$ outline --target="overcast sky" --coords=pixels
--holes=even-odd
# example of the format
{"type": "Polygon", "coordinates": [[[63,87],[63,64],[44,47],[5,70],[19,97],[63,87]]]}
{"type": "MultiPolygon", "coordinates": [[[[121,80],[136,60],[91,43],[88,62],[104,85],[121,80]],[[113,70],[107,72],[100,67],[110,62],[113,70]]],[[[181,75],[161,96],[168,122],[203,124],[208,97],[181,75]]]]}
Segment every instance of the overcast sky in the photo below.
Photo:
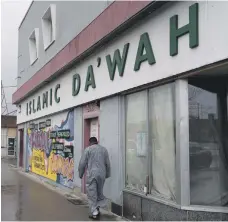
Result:
{"type": "MultiPolygon", "coordinates": [[[[3,82],[3,86],[10,86],[18,84],[16,78],[17,76],[17,65],[18,43],[18,28],[30,4],[31,0],[27,1],[20,1],[2,0],[1,3],[1,61],[1,78],[3,82]]],[[[12,94],[17,88],[4,88],[5,93],[8,107],[9,112],[13,111],[17,108],[12,105],[12,94]]]]}

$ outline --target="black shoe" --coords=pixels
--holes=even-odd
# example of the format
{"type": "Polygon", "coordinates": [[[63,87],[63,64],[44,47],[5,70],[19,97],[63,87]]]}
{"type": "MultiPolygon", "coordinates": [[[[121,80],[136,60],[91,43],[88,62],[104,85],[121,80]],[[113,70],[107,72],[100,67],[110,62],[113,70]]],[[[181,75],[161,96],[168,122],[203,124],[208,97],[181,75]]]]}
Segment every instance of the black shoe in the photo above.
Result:
{"type": "Polygon", "coordinates": [[[94,220],[98,219],[98,215],[94,216],[95,215],[89,215],[89,218],[94,220]]]}
{"type": "Polygon", "coordinates": [[[98,216],[100,216],[100,207],[97,207],[98,213],[97,217],[98,216]]]}

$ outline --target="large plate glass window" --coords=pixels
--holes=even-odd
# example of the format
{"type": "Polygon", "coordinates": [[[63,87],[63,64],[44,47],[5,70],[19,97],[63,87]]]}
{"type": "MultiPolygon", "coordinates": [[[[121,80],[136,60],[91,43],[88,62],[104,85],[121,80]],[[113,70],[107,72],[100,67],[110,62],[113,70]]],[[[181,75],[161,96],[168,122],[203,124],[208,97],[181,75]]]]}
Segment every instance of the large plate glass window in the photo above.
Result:
{"type": "Polygon", "coordinates": [[[227,140],[228,136],[227,111],[227,78],[216,76],[216,78],[212,77],[201,77],[189,79],[189,136],[190,144],[189,142],[190,164],[190,200],[191,204],[200,205],[207,205],[228,206],[228,151],[227,140]]]}
{"type": "Polygon", "coordinates": [[[126,100],[126,181],[126,187],[132,190],[135,190],[143,192],[144,190],[144,186],[146,182],[147,170],[147,155],[148,157],[147,150],[147,110],[147,91],[138,92],[133,94],[127,95],[126,100]]]}
{"type": "Polygon", "coordinates": [[[152,146],[152,185],[152,194],[160,195],[168,199],[175,200],[175,152],[176,148],[175,137],[175,105],[174,83],[163,85],[149,90],[149,116],[150,120],[149,125],[150,132],[149,137],[150,143],[152,146]]]}
{"type": "Polygon", "coordinates": [[[126,187],[138,191],[144,191],[144,185],[148,188],[147,190],[150,194],[171,200],[175,200],[176,177],[175,172],[175,152],[176,148],[175,135],[175,119],[174,82],[144,91],[131,94],[126,96],[126,176],[126,187]],[[151,185],[152,186],[149,187],[149,180],[151,185]]]}

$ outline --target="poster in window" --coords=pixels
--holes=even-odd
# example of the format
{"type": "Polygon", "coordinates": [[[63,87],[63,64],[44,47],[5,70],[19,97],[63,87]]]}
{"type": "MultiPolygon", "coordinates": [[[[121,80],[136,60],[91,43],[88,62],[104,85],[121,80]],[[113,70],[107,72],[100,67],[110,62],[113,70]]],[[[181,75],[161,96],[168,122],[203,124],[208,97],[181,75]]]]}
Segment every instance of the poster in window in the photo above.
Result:
{"type": "Polygon", "coordinates": [[[96,137],[98,140],[98,132],[99,130],[98,119],[93,119],[92,121],[91,119],[90,126],[90,137],[96,137]]]}
{"type": "Polygon", "coordinates": [[[137,156],[140,157],[146,157],[147,151],[147,136],[146,132],[138,132],[136,136],[137,152],[137,156]]]}

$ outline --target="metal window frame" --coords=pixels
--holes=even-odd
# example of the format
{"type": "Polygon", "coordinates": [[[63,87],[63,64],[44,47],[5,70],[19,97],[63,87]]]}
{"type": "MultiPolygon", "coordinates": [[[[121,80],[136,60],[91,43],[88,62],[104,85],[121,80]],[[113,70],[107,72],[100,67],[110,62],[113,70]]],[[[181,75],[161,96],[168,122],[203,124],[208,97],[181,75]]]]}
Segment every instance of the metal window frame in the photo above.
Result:
{"type": "MultiPolygon", "coordinates": [[[[124,190],[126,182],[125,179],[126,171],[125,173],[126,169],[125,163],[126,165],[125,155],[126,157],[125,148],[125,97],[121,96],[118,96],[119,109],[119,133],[120,131],[119,137],[119,141],[120,155],[122,155],[122,160],[121,158],[122,164],[122,174],[121,183],[122,191],[124,190]]],[[[121,192],[121,196],[122,210],[122,217],[123,215],[123,201],[124,203],[123,196],[123,192],[121,192]]]]}
{"type": "Polygon", "coordinates": [[[149,140],[149,136],[152,131],[151,127],[150,126],[150,115],[151,111],[150,106],[149,93],[149,89],[151,88],[148,88],[147,91],[147,133],[148,131],[147,136],[147,142],[148,156],[147,161],[148,161],[147,165],[148,165],[149,184],[147,185],[150,186],[146,189],[148,189],[148,193],[151,194],[153,181],[152,166],[152,144],[150,138],[149,140]]]}
{"type": "Polygon", "coordinates": [[[176,201],[178,205],[185,206],[190,206],[190,184],[189,161],[189,120],[188,97],[188,79],[179,79],[175,81],[175,97],[176,103],[175,101],[176,111],[176,201]]]}
{"type": "MultiPolygon", "coordinates": [[[[149,180],[149,186],[148,188],[149,196],[153,197],[151,193],[152,187],[153,176],[152,173],[152,145],[149,139],[149,134],[151,131],[149,124],[150,119],[148,114],[151,112],[149,104],[149,90],[163,85],[172,83],[174,86],[174,104],[175,126],[176,124],[175,133],[175,139],[176,149],[175,162],[176,170],[175,168],[176,184],[176,201],[170,200],[166,200],[168,201],[181,206],[189,206],[190,201],[189,200],[190,192],[189,188],[190,184],[189,175],[189,139],[188,106],[188,80],[176,79],[178,80],[171,80],[168,82],[161,83],[161,84],[139,90],[134,90],[128,93],[122,94],[121,99],[121,113],[122,111],[121,120],[122,124],[121,125],[121,133],[122,137],[121,141],[123,149],[122,148],[123,162],[123,190],[127,192],[126,183],[126,114],[127,110],[126,103],[126,99],[127,95],[132,94],[137,92],[146,91],[147,99],[147,130],[148,134],[147,139],[147,144],[148,154],[147,161],[149,180]]],[[[161,199],[161,201],[167,201],[156,196],[155,199],[161,199]]],[[[138,192],[139,196],[143,193],[138,192]]],[[[129,192],[135,192],[130,190],[129,190],[129,192]]]]}
{"type": "MultiPolygon", "coordinates": [[[[127,111],[126,98],[127,96],[138,92],[142,92],[145,91],[146,93],[146,112],[147,120],[146,124],[147,132],[147,139],[146,137],[147,143],[147,149],[149,148],[148,145],[149,138],[148,136],[149,130],[148,132],[149,126],[148,118],[149,116],[149,112],[148,108],[149,104],[149,99],[148,95],[149,91],[148,89],[141,89],[143,90],[139,90],[125,94],[124,93],[121,97],[121,113],[122,111],[121,120],[121,133],[122,137],[121,142],[123,149],[122,148],[123,162],[123,172],[124,170],[123,177],[123,188],[125,191],[126,187],[126,119],[127,111]]],[[[147,175],[149,175],[149,159],[151,158],[148,154],[146,158],[147,162],[147,175]]],[[[150,180],[150,175],[149,177],[149,182],[150,180]]],[[[145,181],[146,183],[146,180],[145,181]]]]}

